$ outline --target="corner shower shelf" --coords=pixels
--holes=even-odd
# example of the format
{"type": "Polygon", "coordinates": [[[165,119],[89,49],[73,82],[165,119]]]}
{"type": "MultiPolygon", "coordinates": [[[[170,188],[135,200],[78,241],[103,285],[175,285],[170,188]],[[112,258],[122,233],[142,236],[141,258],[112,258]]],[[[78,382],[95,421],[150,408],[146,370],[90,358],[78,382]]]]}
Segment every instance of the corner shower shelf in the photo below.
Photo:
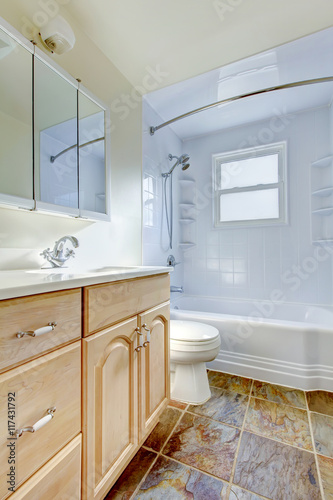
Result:
{"type": "Polygon", "coordinates": [[[333,156],[328,156],[323,158],[322,158],[312,163],[312,167],[319,168],[325,168],[330,166],[331,164],[332,166],[333,156]]]}
{"type": "Polygon", "coordinates": [[[323,208],[315,210],[312,211],[312,214],[317,215],[324,216],[328,216],[333,214],[333,207],[329,207],[327,208],[323,208]]]}
{"type": "Polygon", "coordinates": [[[333,154],[319,159],[311,163],[311,209],[312,219],[311,223],[312,241],[313,245],[332,245],[333,241],[333,229],[332,225],[333,205],[333,154]]]}
{"type": "Polygon", "coordinates": [[[191,224],[195,222],[195,219],[191,218],[181,218],[180,220],[179,218],[179,223],[184,224],[191,224]]]}
{"type": "Polygon", "coordinates": [[[183,184],[184,185],[190,185],[195,183],[195,180],[191,179],[179,179],[179,183],[183,184]]]}
{"type": "Polygon", "coordinates": [[[181,208],[187,209],[194,208],[195,206],[195,204],[193,203],[180,203],[179,206],[181,208]]]}
{"type": "Polygon", "coordinates": [[[333,239],[317,239],[319,240],[315,240],[314,239],[313,244],[318,245],[332,245],[333,243],[333,239]]]}
{"type": "Polygon", "coordinates": [[[311,194],[314,196],[319,197],[326,197],[330,196],[333,192],[333,187],[326,187],[328,188],[323,188],[315,191],[311,194]]]}
{"type": "Polygon", "coordinates": [[[179,247],[183,250],[189,249],[190,248],[196,245],[194,244],[196,243],[192,243],[188,242],[189,243],[182,242],[184,243],[179,243],[179,247]]]}
{"type": "Polygon", "coordinates": [[[189,178],[179,180],[180,186],[180,200],[179,207],[180,211],[179,215],[180,233],[180,240],[179,247],[183,252],[195,246],[195,239],[196,241],[194,222],[196,222],[195,215],[195,208],[196,180],[189,178]]]}

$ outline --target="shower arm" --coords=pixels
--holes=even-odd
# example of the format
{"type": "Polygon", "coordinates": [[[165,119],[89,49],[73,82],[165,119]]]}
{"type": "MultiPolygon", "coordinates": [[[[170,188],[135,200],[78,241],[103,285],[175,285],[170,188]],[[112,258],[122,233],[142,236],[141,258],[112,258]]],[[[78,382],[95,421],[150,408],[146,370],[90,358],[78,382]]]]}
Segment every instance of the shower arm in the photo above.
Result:
{"type": "MultiPolygon", "coordinates": [[[[65,149],[56,155],[52,156],[50,156],[50,162],[53,163],[59,157],[65,153],[77,147],[77,144],[75,144],[65,149]]],[[[78,146],[81,148],[94,143],[101,141],[105,139],[105,137],[101,137],[87,142],[78,146]]]]}
{"type": "Polygon", "coordinates": [[[307,80],[292,83],[279,85],[240,95],[215,102],[201,107],[180,115],[157,126],[151,126],[149,130],[150,131],[150,135],[154,135],[156,131],[177,121],[200,112],[216,107],[220,105],[228,103],[249,97],[279,90],[303,86],[310,85],[318,83],[324,83],[333,81],[333,77],[325,77],[321,78],[307,80]]]}

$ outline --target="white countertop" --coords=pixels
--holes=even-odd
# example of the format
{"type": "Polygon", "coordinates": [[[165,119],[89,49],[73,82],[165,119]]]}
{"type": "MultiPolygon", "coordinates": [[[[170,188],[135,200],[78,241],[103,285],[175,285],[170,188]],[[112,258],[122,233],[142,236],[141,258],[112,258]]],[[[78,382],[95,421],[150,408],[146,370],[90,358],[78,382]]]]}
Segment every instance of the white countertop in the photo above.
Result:
{"type": "Polygon", "coordinates": [[[0,299],[5,299],[61,290],[62,290],[128,279],[168,273],[174,269],[171,267],[157,266],[153,267],[145,266],[109,266],[104,268],[83,270],[64,268],[56,268],[21,270],[0,271],[0,299]]]}

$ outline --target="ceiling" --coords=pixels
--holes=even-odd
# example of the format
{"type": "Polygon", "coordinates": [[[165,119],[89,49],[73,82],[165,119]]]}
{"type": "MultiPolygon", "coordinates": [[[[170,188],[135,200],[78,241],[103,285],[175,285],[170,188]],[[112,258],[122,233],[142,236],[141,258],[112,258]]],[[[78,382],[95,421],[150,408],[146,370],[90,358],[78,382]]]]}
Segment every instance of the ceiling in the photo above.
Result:
{"type": "MultiPolygon", "coordinates": [[[[16,0],[4,0],[20,13],[23,24],[25,17],[31,20],[48,7],[56,6],[78,34],[83,31],[141,94],[149,94],[149,101],[165,120],[197,107],[216,101],[234,93],[256,88],[271,83],[275,84],[304,78],[309,74],[317,76],[328,69],[332,75],[330,57],[333,47],[331,43],[323,47],[323,54],[318,58],[318,52],[312,42],[300,49],[297,44],[281,45],[305,35],[318,32],[333,25],[333,4],[332,0],[107,0],[16,0]]],[[[274,108],[284,106],[277,93],[273,99],[249,100],[240,110],[238,102],[231,108],[223,108],[224,124],[221,120],[221,108],[209,111],[209,120],[186,119],[186,127],[180,122],[172,127],[181,138],[210,132],[227,124],[236,126],[245,114],[251,110],[255,119],[260,119],[274,108]],[[201,120],[203,127],[197,126],[201,120]]],[[[290,91],[288,109],[292,113],[305,103],[317,106],[326,103],[331,95],[331,88],[321,86],[320,90],[313,88],[303,89],[300,93],[290,91]]],[[[78,36],[78,55],[80,49],[78,36]]]]}
{"type": "Polygon", "coordinates": [[[333,0],[142,0],[64,0],[58,2],[63,8],[76,21],[83,30],[134,86],[138,86],[145,92],[157,89],[178,82],[232,62],[333,25],[333,0]]]}
{"type": "MultiPolygon", "coordinates": [[[[324,77],[333,77],[333,27],[242,60],[148,94],[144,98],[161,117],[161,122],[169,120],[203,106],[232,97],[283,84],[324,77]]],[[[247,123],[299,112],[308,109],[331,105],[333,95],[333,82],[328,82],[271,92],[221,105],[185,118],[169,125],[182,140],[200,135],[212,133],[225,128],[235,127],[247,123]]],[[[150,126],[157,126],[161,123],[151,123],[150,126]]]]}

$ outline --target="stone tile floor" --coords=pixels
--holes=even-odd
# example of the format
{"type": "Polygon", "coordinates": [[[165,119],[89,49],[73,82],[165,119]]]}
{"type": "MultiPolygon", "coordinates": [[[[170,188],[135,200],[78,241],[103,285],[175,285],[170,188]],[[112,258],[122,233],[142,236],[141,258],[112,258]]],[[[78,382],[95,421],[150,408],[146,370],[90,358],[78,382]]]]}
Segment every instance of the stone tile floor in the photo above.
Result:
{"type": "Polygon", "coordinates": [[[201,406],[187,405],[172,401],[161,416],[158,424],[110,491],[105,500],[218,500],[258,500],[262,499],[281,500],[333,500],[333,393],[322,391],[308,392],[212,371],[208,371],[212,394],[211,400],[201,406]]]}

